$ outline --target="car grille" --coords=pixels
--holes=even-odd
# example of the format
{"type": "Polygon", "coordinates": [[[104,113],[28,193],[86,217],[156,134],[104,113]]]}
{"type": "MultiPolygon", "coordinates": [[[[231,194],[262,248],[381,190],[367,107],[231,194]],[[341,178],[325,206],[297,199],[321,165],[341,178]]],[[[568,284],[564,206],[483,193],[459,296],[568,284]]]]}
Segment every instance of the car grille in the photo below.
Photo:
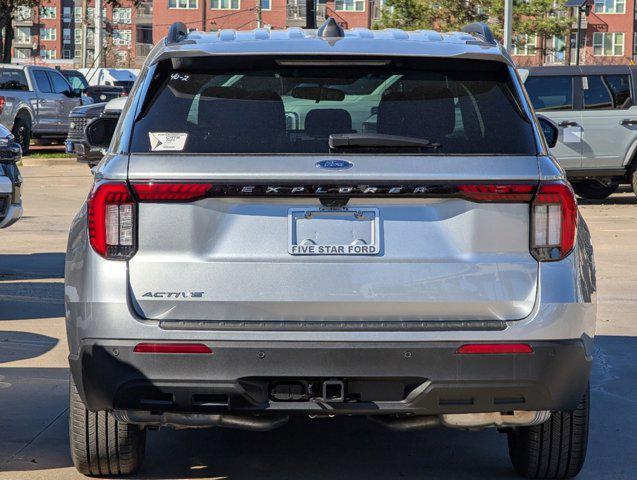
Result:
{"type": "Polygon", "coordinates": [[[10,195],[0,195],[0,220],[2,220],[5,216],[7,212],[10,202],[10,195]]]}
{"type": "Polygon", "coordinates": [[[84,139],[84,130],[88,122],[93,117],[86,117],[82,116],[80,117],[70,117],[70,126],[68,134],[68,138],[77,139],[84,139]]]}

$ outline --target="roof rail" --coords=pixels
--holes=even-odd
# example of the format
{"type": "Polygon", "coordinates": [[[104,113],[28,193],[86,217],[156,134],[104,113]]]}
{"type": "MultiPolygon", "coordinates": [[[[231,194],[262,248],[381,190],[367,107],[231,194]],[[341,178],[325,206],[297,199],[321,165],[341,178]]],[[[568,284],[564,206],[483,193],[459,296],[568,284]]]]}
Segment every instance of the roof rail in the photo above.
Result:
{"type": "Polygon", "coordinates": [[[487,43],[495,45],[497,42],[491,30],[486,23],[477,22],[464,26],[461,30],[462,32],[470,34],[474,34],[480,37],[487,43]]]}
{"type": "Polygon", "coordinates": [[[166,45],[175,44],[187,38],[188,32],[187,26],[182,22],[174,22],[170,27],[165,41],[166,45]]]}

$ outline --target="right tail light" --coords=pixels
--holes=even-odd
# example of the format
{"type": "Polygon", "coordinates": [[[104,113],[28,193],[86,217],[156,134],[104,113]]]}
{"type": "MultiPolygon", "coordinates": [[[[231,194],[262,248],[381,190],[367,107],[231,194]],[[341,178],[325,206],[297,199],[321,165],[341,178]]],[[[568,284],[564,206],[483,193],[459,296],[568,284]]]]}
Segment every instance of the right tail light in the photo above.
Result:
{"type": "Polygon", "coordinates": [[[577,227],[577,206],[574,193],[569,184],[561,182],[541,183],[531,205],[532,228],[531,239],[531,252],[538,261],[557,261],[563,259],[573,250],[577,227]]]}

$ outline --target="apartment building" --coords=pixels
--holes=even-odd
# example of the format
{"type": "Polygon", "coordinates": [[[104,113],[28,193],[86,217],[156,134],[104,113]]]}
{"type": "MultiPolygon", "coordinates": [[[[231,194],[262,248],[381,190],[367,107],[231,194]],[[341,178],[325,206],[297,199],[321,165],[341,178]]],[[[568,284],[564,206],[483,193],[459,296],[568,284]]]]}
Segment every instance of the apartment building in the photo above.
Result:
{"type": "MultiPolygon", "coordinates": [[[[15,14],[14,24],[13,61],[19,63],[44,64],[67,68],[80,67],[82,60],[82,26],[85,21],[87,25],[87,56],[88,66],[92,64],[96,52],[94,20],[94,0],[88,1],[87,18],[83,19],[81,2],[72,0],[54,0],[38,8],[19,7],[15,14]]],[[[152,32],[152,2],[143,2],[135,6],[134,0],[120,0],[118,7],[103,2],[102,23],[104,42],[101,50],[102,56],[108,66],[133,68],[140,65],[153,43],[152,32]]]]}
{"type": "MultiPolygon", "coordinates": [[[[118,8],[103,1],[103,31],[104,43],[102,53],[107,66],[139,67],[154,44],[166,35],[169,27],[175,21],[182,21],[192,30],[214,31],[224,29],[253,29],[260,25],[275,29],[306,26],[306,0],[221,0],[176,0],[144,1],[137,3],[132,0],[120,0],[118,8]]],[[[16,12],[14,25],[13,62],[25,63],[57,65],[69,68],[81,66],[82,57],[82,0],[51,0],[40,8],[20,7],[16,12]]],[[[334,17],[344,28],[367,27],[380,17],[380,10],[383,0],[317,0],[316,15],[319,23],[328,16],[334,17]]],[[[96,51],[94,37],[94,0],[89,0],[87,16],[87,34],[88,64],[92,63],[96,51]]]]}
{"type": "MultiPolygon", "coordinates": [[[[589,15],[582,15],[582,26],[580,42],[580,64],[635,64],[637,60],[637,12],[635,8],[635,1],[621,0],[595,0],[589,15]]],[[[566,36],[555,36],[548,38],[541,38],[535,35],[525,35],[517,37],[512,54],[520,66],[530,66],[548,64],[561,64],[566,63],[566,56],[570,53],[570,63],[575,64],[576,49],[577,9],[571,11],[564,13],[572,18],[572,30],[568,46],[566,36]]]]}

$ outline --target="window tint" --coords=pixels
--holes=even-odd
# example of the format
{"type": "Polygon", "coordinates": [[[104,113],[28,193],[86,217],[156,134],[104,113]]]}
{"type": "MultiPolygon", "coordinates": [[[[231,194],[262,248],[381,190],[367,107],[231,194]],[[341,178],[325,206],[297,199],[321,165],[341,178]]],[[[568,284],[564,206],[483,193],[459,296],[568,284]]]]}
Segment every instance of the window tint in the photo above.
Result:
{"type": "Polygon", "coordinates": [[[584,91],[584,109],[620,109],[627,108],[632,105],[630,93],[630,77],[627,75],[600,75],[592,76],[588,75],[583,83],[584,91]]]}
{"type": "Polygon", "coordinates": [[[572,77],[568,76],[537,76],[535,77],[530,77],[525,81],[525,86],[531,101],[536,111],[572,110],[573,106],[573,86],[572,77]]]}
{"type": "Polygon", "coordinates": [[[23,70],[2,69],[0,72],[0,89],[9,90],[29,90],[27,82],[26,77],[23,70]]]}
{"type": "MultiPolygon", "coordinates": [[[[534,154],[535,150],[531,124],[522,111],[505,65],[476,61],[405,61],[399,65],[365,66],[285,66],[276,64],[273,60],[261,59],[251,70],[240,64],[234,69],[225,65],[196,71],[161,69],[146,100],[144,110],[135,127],[131,147],[134,152],[163,151],[167,150],[200,153],[328,153],[330,134],[375,133],[424,139],[441,145],[425,152],[433,154],[534,154]],[[164,137],[172,132],[179,147],[164,145],[164,137]],[[384,83],[384,92],[373,87],[384,83]]],[[[374,147],[374,153],[415,153],[383,145],[374,147]]],[[[364,147],[359,146],[346,152],[365,153],[364,147]]]]}
{"type": "Polygon", "coordinates": [[[36,70],[33,72],[33,76],[37,85],[39,91],[45,93],[51,93],[52,91],[51,85],[45,71],[40,70],[36,70]]]}
{"type": "Polygon", "coordinates": [[[67,82],[62,75],[54,72],[47,72],[50,78],[52,83],[54,92],[57,93],[65,93],[70,91],[70,86],[67,82]]]}

